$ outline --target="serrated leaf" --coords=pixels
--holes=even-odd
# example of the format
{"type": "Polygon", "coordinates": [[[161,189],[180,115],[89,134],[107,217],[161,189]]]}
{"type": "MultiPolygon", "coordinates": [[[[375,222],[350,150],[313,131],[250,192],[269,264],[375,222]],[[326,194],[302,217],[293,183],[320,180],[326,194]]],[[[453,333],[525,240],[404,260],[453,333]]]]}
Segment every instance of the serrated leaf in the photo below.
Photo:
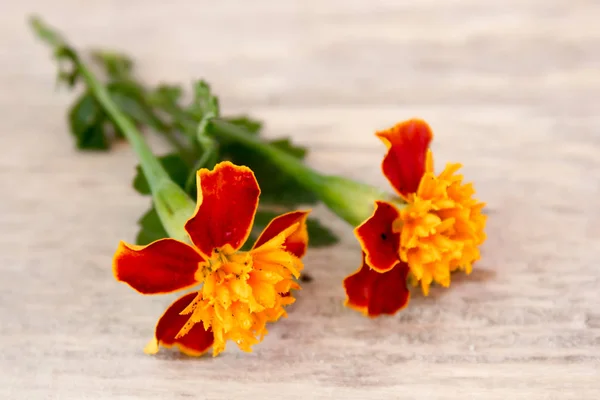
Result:
{"type": "MultiPolygon", "coordinates": [[[[185,188],[186,180],[189,173],[189,169],[187,165],[177,153],[172,153],[159,157],[159,160],[173,181],[183,188],[185,188]]],[[[136,165],[136,174],[133,181],[133,186],[137,192],[143,195],[149,195],[151,192],[147,181],[141,169],[140,165],[136,165]]]]}
{"type": "Polygon", "coordinates": [[[141,245],[146,245],[156,240],[168,237],[168,235],[162,224],[158,215],[154,207],[152,207],[142,216],[138,222],[140,229],[136,238],[136,244],[141,245]]]}
{"type": "MultiPolygon", "coordinates": [[[[307,221],[307,229],[309,237],[309,246],[312,248],[317,248],[330,246],[339,242],[339,238],[328,228],[322,224],[319,220],[309,217],[307,221]]],[[[256,213],[253,227],[249,238],[244,248],[249,249],[258,238],[260,234],[273,218],[274,218],[281,214],[270,210],[260,209],[256,213]]]]}
{"type": "Polygon", "coordinates": [[[71,108],[69,112],[69,123],[71,132],[75,138],[77,148],[84,150],[109,150],[110,144],[105,127],[106,116],[92,94],[85,92],[71,108]]]}

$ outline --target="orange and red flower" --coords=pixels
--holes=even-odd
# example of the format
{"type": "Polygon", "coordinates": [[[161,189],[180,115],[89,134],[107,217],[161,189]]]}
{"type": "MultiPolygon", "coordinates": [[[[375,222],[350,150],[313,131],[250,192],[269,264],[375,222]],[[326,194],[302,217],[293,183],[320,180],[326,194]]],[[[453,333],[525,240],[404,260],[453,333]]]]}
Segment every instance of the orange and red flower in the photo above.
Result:
{"type": "Polygon", "coordinates": [[[472,184],[463,184],[461,175],[456,174],[461,164],[448,164],[442,173],[436,176],[433,171],[433,159],[429,145],[433,137],[430,127],[422,120],[412,119],[375,134],[387,145],[388,151],[382,163],[382,171],[399,196],[398,201],[376,201],[374,214],[354,230],[363,251],[363,262],[358,271],[345,279],[344,284],[347,296],[346,305],[373,317],[382,314],[393,314],[407,305],[410,295],[406,280],[421,286],[423,292],[426,296],[433,281],[447,288],[450,284],[450,273],[456,270],[462,270],[469,274],[473,263],[480,258],[479,247],[485,239],[484,229],[486,218],[481,212],[484,205],[473,198],[474,190],[472,184]]]}
{"type": "Polygon", "coordinates": [[[284,307],[296,301],[289,292],[300,287],[295,281],[303,267],[300,259],[306,251],[308,242],[306,226],[307,211],[291,212],[272,219],[249,252],[240,250],[250,234],[259,199],[260,189],[253,173],[249,168],[222,161],[211,171],[203,168],[197,172],[198,198],[195,214],[186,223],[185,228],[191,240],[192,245],[168,238],[156,241],[146,246],[137,246],[121,242],[114,256],[113,269],[116,279],[126,283],[141,294],[164,294],[186,289],[202,284],[201,288],[185,295],[172,303],[157,323],[154,338],[144,350],[148,353],[155,354],[161,347],[177,347],[187,355],[201,355],[213,347],[213,356],[223,351],[228,340],[234,341],[242,350],[251,351],[251,346],[261,341],[267,332],[266,323],[275,321],[286,314],[284,307]]]}

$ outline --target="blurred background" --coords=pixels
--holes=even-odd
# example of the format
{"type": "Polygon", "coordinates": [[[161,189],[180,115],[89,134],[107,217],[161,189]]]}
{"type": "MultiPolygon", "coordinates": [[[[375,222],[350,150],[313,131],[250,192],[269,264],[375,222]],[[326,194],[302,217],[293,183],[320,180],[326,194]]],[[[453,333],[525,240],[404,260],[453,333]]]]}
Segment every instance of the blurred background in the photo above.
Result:
{"type": "MultiPolygon", "coordinates": [[[[26,25],[26,17],[35,12],[64,33],[78,49],[103,48],[124,52],[135,60],[138,75],[152,85],[162,81],[184,83],[203,77],[210,82],[227,112],[246,112],[268,121],[267,127],[275,136],[301,133],[299,140],[310,135],[310,143],[328,145],[332,154],[349,145],[338,139],[350,131],[364,132],[364,147],[377,151],[379,144],[369,134],[400,119],[417,116],[427,119],[438,133],[463,129],[467,122],[474,145],[461,147],[455,157],[461,159],[466,151],[483,151],[479,146],[489,146],[524,129],[527,120],[529,135],[521,135],[521,143],[536,144],[526,152],[545,146],[546,140],[531,131],[541,130],[555,138],[576,137],[588,144],[597,122],[600,55],[596,52],[600,28],[595,23],[600,7],[595,0],[457,1],[286,1],[258,0],[248,4],[238,1],[124,1],[40,1],[26,0],[3,6],[1,33],[4,99],[5,130],[23,129],[22,119],[28,120],[37,108],[64,110],[67,96],[59,97],[50,86],[54,73],[46,48],[38,44],[26,25]],[[27,106],[30,112],[9,112],[27,106]]],[[[499,161],[492,154],[488,154],[488,163],[499,161]]],[[[522,155],[525,147],[517,146],[514,151],[522,155]]],[[[60,124],[57,117],[47,123],[60,124]]]]}

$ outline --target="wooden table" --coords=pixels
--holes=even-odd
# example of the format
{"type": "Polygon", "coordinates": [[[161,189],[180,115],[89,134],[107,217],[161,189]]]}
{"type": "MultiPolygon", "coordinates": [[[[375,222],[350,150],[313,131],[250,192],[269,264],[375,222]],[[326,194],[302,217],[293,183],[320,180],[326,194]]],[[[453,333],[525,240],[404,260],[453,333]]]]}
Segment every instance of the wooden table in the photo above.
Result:
{"type": "MultiPolygon", "coordinates": [[[[415,1],[277,0],[231,1],[129,1],[21,0],[4,4],[0,17],[0,185],[0,399],[268,399],[600,399],[600,245],[600,4],[595,0],[415,1]],[[349,228],[322,209],[315,210],[345,237],[339,247],[311,251],[304,261],[314,281],[305,285],[287,319],[273,325],[267,339],[249,355],[231,347],[218,358],[187,359],[167,350],[152,358],[141,352],[159,316],[172,297],[142,297],[112,279],[111,258],[119,239],[133,241],[138,217],[149,202],[130,188],[135,159],[127,145],[107,154],[85,154],[75,151],[64,120],[72,94],[54,90],[55,68],[46,49],[30,34],[24,18],[36,11],[80,47],[103,46],[128,52],[138,61],[141,75],[150,82],[166,81],[187,82],[203,76],[213,84],[227,112],[247,112],[266,121],[268,136],[286,135],[311,148],[309,163],[316,168],[387,187],[378,167],[384,151],[372,132],[414,115],[427,119],[436,133],[434,149],[439,168],[447,161],[459,161],[489,208],[488,238],[472,276],[455,280],[450,290],[434,290],[429,297],[414,296],[408,309],[394,317],[369,320],[343,306],[342,278],[357,267],[360,251],[349,228]]],[[[164,143],[154,143],[157,152],[166,150],[164,143]]]]}

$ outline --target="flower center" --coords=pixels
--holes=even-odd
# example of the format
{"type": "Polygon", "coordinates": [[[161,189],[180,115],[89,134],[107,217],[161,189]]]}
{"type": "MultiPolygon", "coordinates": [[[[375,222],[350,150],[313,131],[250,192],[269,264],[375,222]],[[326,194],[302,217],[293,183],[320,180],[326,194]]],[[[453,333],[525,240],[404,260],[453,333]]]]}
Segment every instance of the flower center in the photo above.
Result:
{"type": "Polygon", "coordinates": [[[413,275],[420,282],[424,293],[428,293],[429,286],[433,280],[446,288],[450,283],[450,273],[458,268],[470,273],[472,263],[480,257],[478,247],[485,239],[483,231],[486,217],[480,213],[484,205],[472,198],[474,191],[471,184],[462,184],[462,176],[454,173],[460,168],[460,164],[449,164],[437,178],[432,172],[425,173],[421,181],[417,192],[408,196],[408,206],[401,210],[400,218],[394,222],[393,228],[394,232],[401,232],[399,252],[400,258],[409,264],[413,275]]]}
{"type": "Polygon", "coordinates": [[[302,267],[301,262],[293,255],[282,248],[280,243],[268,243],[249,252],[237,252],[227,246],[214,250],[209,259],[200,266],[197,277],[204,284],[195,299],[181,314],[191,316],[188,322],[176,336],[182,337],[197,323],[202,323],[205,329],[211,329],[214,335],[213,354],[217,354],[225,348],[225,341],[230,340],[236,342],[241,349],[249,351],[252,345],[258,343],[266,332],[265,323],[278,319],[285,314],[284,306],[292,303],[294,299],[289,296],[289,290],[298,288],[292,278],[302,267]]]}
{"type": "Polygon", "coordinates": [[[211,255],[207,260],[200,264],[195,276],[198,282],[206,284],[206,280],[211,276],[215,277],[220,281],[234,277],[239,279],[242,274],[251,270],[252,266],[252,258],[249,252],[234,251],[228,244],[223,247],[214,249],[211,255]]]}

